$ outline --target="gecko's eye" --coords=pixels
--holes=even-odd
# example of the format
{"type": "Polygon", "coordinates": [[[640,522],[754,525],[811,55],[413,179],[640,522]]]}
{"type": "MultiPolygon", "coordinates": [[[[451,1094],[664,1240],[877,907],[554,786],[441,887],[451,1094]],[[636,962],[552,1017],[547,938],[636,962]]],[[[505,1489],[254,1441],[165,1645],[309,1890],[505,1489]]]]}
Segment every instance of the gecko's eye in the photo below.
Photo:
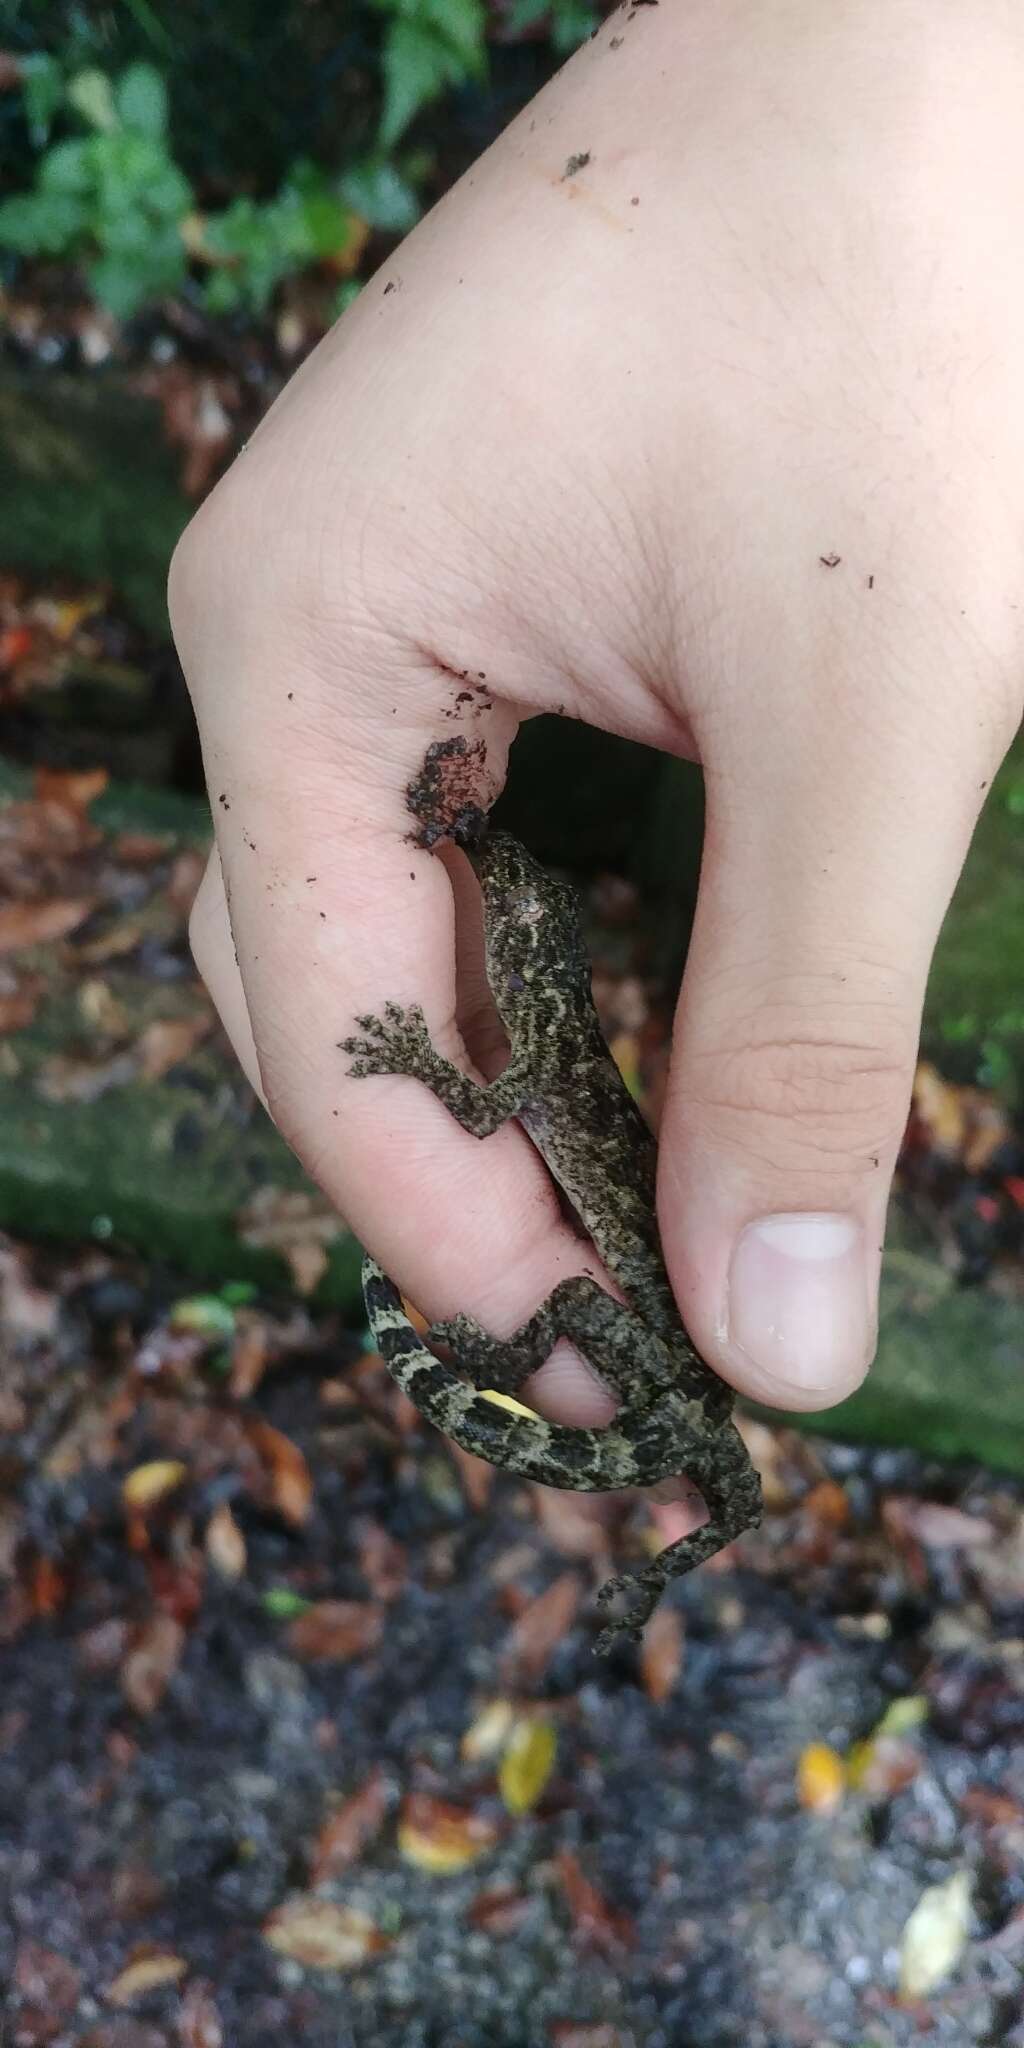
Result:
{"type": "Polygon", "coordinates": [[[510,973],[506,979],[506,988],[509,993],[518,993],[523,991],[526,985],[524,977],[518,973],[510,973]]]}

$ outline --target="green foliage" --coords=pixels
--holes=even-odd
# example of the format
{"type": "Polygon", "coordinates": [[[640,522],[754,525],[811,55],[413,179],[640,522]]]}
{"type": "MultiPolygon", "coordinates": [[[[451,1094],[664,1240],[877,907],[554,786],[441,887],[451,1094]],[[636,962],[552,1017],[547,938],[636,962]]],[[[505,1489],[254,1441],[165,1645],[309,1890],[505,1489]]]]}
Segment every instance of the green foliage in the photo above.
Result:
{"type": "MultiPolygon", "coordinates": [[[[14,39],[19,89],[0,104],[0,155],[15,172],[0,207],[0,253],[61,259],[81,268],[96,299],[121,319],[158,299],[189,288],[211,313],[264,313],[282,280],[310,265],[352,269],[367,227],[390,236],[406,233],[421,213],[420,188],[435,174],[432,152],[401,150],[411,125],[446,94],[476,87],[494,122],[507,117],[507,93],[489,85],[487,0],[357,0],[337,18],[288,0],[267,11],[255,0],[224,0],[212,18],[196,0],[184,0],[171,36],[151,0],[130,0],[118,11],[80,1],[70,13],[48,0],[33,0],[14,39]],[[210,212],[197,197],[196,187],[239,192],[229,205],[210,212]],[[319,159],[331,157],[343,136],[342,161],[293,160],[296,136],[319,159]],[[25,50],[34,35],[54,47],[25,50]]],[[[529,61],[537,85],[552,61],[543,48],[563,54],[590,33],[598,17],[586,0],[517,0],[504,25],[529,36],[529,61]]],[[[354,276],[337,286],[336,308],[349,303],[360,287],[354,276]]],[[[468,131],[479,137],[479,113],[471,103],[468,131]]],[[[521,65],[519,92],[529,90],[529,72],[521,65]]]]}
{"type": "Polygon", "coordinates": [[[23,255],[44,254],[81,260],[94,296],[119,318],[128,316],[146,301],[182,286],[188,261],[180,227],[194,204],[191,186],[173,160],[167,140],[167,101],[162,79],[152,66],[140,63],[128,67],[116,81],[94,67],[61,80],[59,96],[52,59],[30,73],[38,125],[47,127],[65,109],[89,130],[50,145],[40,159],[34,189],[0,203],[0,245],[23,255]]]}
{"type": "Polygon", "coordinates": [[[381,147],[389,150],[399,140],[415,116],[447,88],[482,79],[486,71],[486,13],[481,0],[374,0],[390,18],[382,55],[384,98],[380,132],[381,147]]]}

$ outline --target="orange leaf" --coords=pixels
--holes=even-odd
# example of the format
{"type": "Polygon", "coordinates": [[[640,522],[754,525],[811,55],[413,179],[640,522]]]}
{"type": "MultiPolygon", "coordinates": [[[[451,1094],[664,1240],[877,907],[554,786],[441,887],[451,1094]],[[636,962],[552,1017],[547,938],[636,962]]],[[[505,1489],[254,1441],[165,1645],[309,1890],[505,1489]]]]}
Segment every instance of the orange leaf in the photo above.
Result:
{"type": "Polygon", "coordinates": [[[581,1597],[580,1582],[573,1572],[565,1572],[524,1608],[510,1631],[502,1655],[502,1670],[515,1674],[521,1682],[536,1682],[546,1669],[553,1651],[562,1640],[573,1623],[581,1597]]]}
{"type": "Polygon", "coordinates": [[[211,1030],[213,1021],[211,1013],[199,1011],[190,1016],[155,1020],[142,1031],[137,1042],[139,1069],[144,1078],[151,1081],[159,1080],[185,1059],[211,1030]]]}
{"type": "Polygon", "coordinates": [[[577,1935],[585,1942],[607,1953],[614,1953],[623,1947],[631,1945],[636,1935],[631,1918],[612,1909],[599,1891],[584,1874],[576,1856],[568,1850],[561,1850],[554,1859],[577,1935]]]}
{"type": "Polygon", "coordinates": [[[380,1831],[388,1808],[388,1783],[380,1766],[373,1769],[361,1787],[347,1799],[321,1830],[316,1842],[310,1874],[310,1887],[314,1889],[357,1861],[368,1844],[380,1831]]]}
{"type": "Polygon", "coordinates": [[[377,1604],[337,1600],[325,1600],[316,1603],[292,1621],[288,1629],[288,1645],[297,1656],[313,1660],[344,1661],[364,1654],[376,1647],[381,1637],[383,1617],[377,1604]]]}
{"type": "Polygon", "coordinates": [[[304,1526],[311,1508],[313,1491],[312,1480],[304,1455],[296,1444],[280,1431],[260,1418],[248,1418],[246,1422],[247,1433],[269,1474],[272,1501],[285,1520],[295,1527],[304,1526]]]}
{"type": "Polygon", "coordinates": [[[122,1666],[122,1688],[129,1703],[141,1714],[148,1715],[156,1709],[180,1660],[185,1643],[185,1630],[171,1614],[157,1612],[142,1626],[122,1666]]]}
{"type": "Polygon", "coordinates": [[[214,1511],[207,1525],[205,1537],[205,1546],[208,1557],[223,1579],[236,1580],[244,1575],[247,1559],[245,1539],[228,1503],[222,1502],[214,1511]]]}
{"type": "Polygon", "coordinates": [[[498,1839],[498,1828],[489,1819],[426,1794],[412,1794],[405,1800],[398,1830],[398,1844],[403,1858],[423,1871],[440,1875],[454,1874],[466,1868],[491,1849],[498,1839]]]}
{"type": "Polygon", "coordinates": [[[0,906],[0,954],[49,943],[64,937],[85,921],[94,907],[93,900],[84,898],[74,899],[53,898],[28,902],[15,901],[0,906]]]}
{"type": "Polygon", "coordinates": [[[40,766],[34,771],[33,786],[35,795],[40,801],[53,803],[75,814],[83,812],[107,787],[110,773],[104,768],[63,771],[40,766]]]}
{"type": "Polygon", "coordinates": [[[640,1665],[645,1689],[652,1700],[660,1704],[672,1694],[683,1664],[685,1635],[683,1618],[677,1609],[662,1605],[656,1611],[644,1632],[640,1652],[640,1665]]]}
{"type": "Polygon", "coordinates": [[[224,2036],[223,2027],[210,1985],[196,1979],[183,1993],[177,2018],[177,2031],[181,2048],[223,2048],[224,2036]]]}

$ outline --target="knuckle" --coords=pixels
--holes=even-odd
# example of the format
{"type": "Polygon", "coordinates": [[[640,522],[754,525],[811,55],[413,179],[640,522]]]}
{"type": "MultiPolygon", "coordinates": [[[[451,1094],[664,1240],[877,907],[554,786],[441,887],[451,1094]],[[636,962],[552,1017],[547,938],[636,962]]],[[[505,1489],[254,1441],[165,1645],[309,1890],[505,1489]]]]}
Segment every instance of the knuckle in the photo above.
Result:
{"type": "Polygon", "coordinates": [[[842,1019],[794,1020],[787,1028],[774,1019],[769,1029],[756,1019],[698,1058],[690,1080],[689,1120],[702,1124],[718,1145],[725,1143],[748,1155],[757,1149],[777,1163],[844,1161],[854,1154],[872,1159],[890,1152],[905,1118],[917,1043],[904,1020],[887,1015],[845,1015],[842,1019]]]}

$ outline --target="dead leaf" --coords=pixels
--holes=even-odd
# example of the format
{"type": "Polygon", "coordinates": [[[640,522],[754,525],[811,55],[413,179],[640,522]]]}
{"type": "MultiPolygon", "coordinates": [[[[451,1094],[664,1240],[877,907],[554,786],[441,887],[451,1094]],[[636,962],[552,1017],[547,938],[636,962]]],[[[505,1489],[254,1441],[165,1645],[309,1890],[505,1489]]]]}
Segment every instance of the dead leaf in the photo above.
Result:
{"type": "Polygon", "coordinates": [[[628,1916],[612,1909],[594,1884],[584,1875],[578,1859],[570,1850],[560,1850],[555,1859],[556,1868],[563,1888],[576,1935],[582,1942],[612,1956],[625,1946],[631,1946],[635,1938],[634,1924],[628,1916]]]}
{"type": "Polygon", "coordinates": [[[269,1476],[271,1501],[285,1520],[293,1527],[302,1527],[308,1519],[313,1497],[312,1480],[304,1454],[291,1439],[261,1418],[253,1417],[245,1419],[246,1433],[256,1449],[269,1476]]]}
{"type": "Polygon", "coordinates": [[[57,2022],[71,2014],[76,2007],[82,1986],[81,1972],[66,1957],[30,1939],[24,1938],[18,1943],[14,1961],[14,1988],[25,2003],[43,2009],[57,2022]]]}
{"type": "Polygon", "coordinates": [[[1015,1827],[1024,1822],[1024,1806],[1011,1795],[979,1785],[967,1787],[960,1800],[962,1810],[968,1818],[980,1821],[983,1825],[998,1827],[1015,1827]]]}
{"type": "Polygon", "coordinates": [[[313,1241],[297,1241],[289,1244],[283,1254],[296,1290],[302,1297],[309,1297],[314,1293],[329,1268],[329,1256],[323,1244],[313,1241]]]}
{"type": "Polygon", "coordinates": [[[181,2048],[223,2048],[224,2031],[211,1986],[202,1980],[196,1980],[184,1990],[176,2020],[176,2028],[181,2048]]]}
{"type": "Polygon", "coordinates": [[[205,1533],[206,1555],[224,1580],[235,1581],[242,1577],[246,1569],[247,1557],[245,1539],[228,1503],[223,1502],[212,1512],[205,1533]]]}
{"type": "Polygon", "coordinates": [[[159,1080],[183,1061],[210,1032],[213,1021],[211,1012],[200,1010],[189,1016],[155,1020],[142,1031],[137,1042],[137,1053],[139,1070],[143,1078],[150,1081],[159,1080]]]}
{"type": "Polygon", "coordinates": [[[534,1810],[541,1798],[551,1775],[557,1751],[557,1736],[554,1724],[548,1717],[524,1716],[514,1722],[501,1758],[498,1775],[499,1791],[506,1810],[516,1818],[534,1810]]]}
{"type": "Polygon", "coordinates": [[[122,1499],[126,1508],[133,1512],[144,1513],[181,1486],[188,1475],[187,1467],[180,1460],[160,1459],[138,1466],[128,1473],[122,1483],[122,1499]]]}
{"type": "Polygon", "coordinates": [[[44,979],[37,975],[25,976],[19,981],[5,969],[3,981],[0,985],[0,1036],[24,1029],[32,1023],[45,988],[44,979]]]}
{"type": "Polygon", "coordinates": [[[554,2022],[551,2031],[552,2048],[630,2048],[627,2040],[615,2026],[603,2022],[580,2023],[570,2020],[554,2022]]]}
{"type": "MultiPolygon", "coordinates": [[[[496,1475],[494,1466],[449,1439],[446,1446],[458,1472],[467,1501],[476,1512],[482,1512],[488,1503],[496,1475]]],[[[417,1411],[413,1410],[414,1420],[417,1411]]]]}
{"type": "Polygon", "coordinates": [[[133,1049],[121,1049],[103,1058],[93,1059],[58,1053],[47,1059],[37,1074],[36,1085],[39,1094],[46,1100],[56,1103],[72,1102],[88,1104],[93,1102],[112,1089],[127,1086],[136,1079],[136,1059],[133,1049]]]}
{"type": "Polygon", "coordinates": [[[232,1398],[237,1401],[249,1400],[264,1378],[271,1355],[270,1334],[266,1324],[261,1318],[253,1316],[246,1318],[243,1310],[236,1313],[236,1331],[231,1350],[231,1366],[228,1388],[232,1398]]]}
{"type": "Polygon", "coordinates": [[[263,1926],[264,1938],[275,1951],[305,1966],[330,1971],[343,1971],[355,1968],[391,1945],[367,1914],[353,1908],[340,1905],[307,1893],[297,1895],[277,1909],[263,1926]]]}
{"type": "Polygon", "coordinates": [[[398,1845],[403,1858],[422,1871],[439,1875],[454,1874],[468,1867],[493,1848],[498,1839],[498,1828],[491,1819],[426,1794],[413,1793],[405,1799],[398,1828],[398,1845]]]}
{"type": "Polygon", "coordinates": [[[530,1910],[530,1898],[508,1884],[480,1892],[469,1907],[467,1917],[472,1926],[494,1937],[510,1936],[519,1932],[530,1910]]]}
{"type": "Polygon", "coordinates": [[[498,1755],[507,1741],[514,1719],[514,1709],[511,1701],[506,1698],[497,1698],[486,1704],[463,1735],[460,1752],[464,1760],[474,1762],[486,1761],[498,1755]]]}
{"type": "Polygon", "coordinates": [[[86,898],[52,898],[32,901],[15,901],[0,905],[0,954],[49,943],[62,938],[82,924],[95,907],[94,900],[86,898]]]}
{"type": "Polygon", "coordinates": [[[188,1966],[184,1958],[172,1952],[148,1944],[137,1949],[127,1964],[107,1987],[103,1995],[108,2003],[122,2009],[129,2007],[151,1990],[178,1982],[186,1974],[188,1966]]]}
{"type": "Polygon", "coordinates": [[[536,1683],[546,1669],[554,1650],[572,1626],[581,1598],[580,1582],[573,1572],[565,1572],[524,1608],[510,1631],[502,1652],[501,1663],[503,1673],[512,1673],[520,1683],[536,1683]]]}
{"type": "Polygon", "coordinates": [[[315,1889],[358,1860],[369,1843],[379,1834],[388,1810],[389,1798],[388,1782],[382,1769],[378,1766],[371,1771],[361,1787],[347,1799],[322,1828],[315,1844],[309,1880],[311,1889],[315,1889]]]}
{"type": "Polygon", "coordinates": [[[405,1550],[379,1522],[367,1521],[360,1526],[357,1537],[358,1556],[360,1568],[374,1598],[384,1603],[394,1600],[404,1589],[407,1579],[407,1559],[405,1550]]]}
{"type": "Polygon", "coordinates": [[[184,1648],[185,1630],[173,1615],[157,1611],[142,1625],[124,1662],[121,1676],[122,1688],[129,1703],[139,1714],[148,1715],[156,1709],[179,1662],[184,1648]]]}
{"type": "Polygon", "coordinates": [[[846,1774],[849,1787],[876,1805],[891,1800],[917,1777],[922,1767],[921,1752],[905,1737],[878,1734],[865,1741],[854,1745],[847,1760],[846,1774]]]}
{"type": "MultiPolygon", "coordinates": [[[[55,804],[75,814],[81,814],[105,790],[109,782],[109,772],[102,767],[89,770],[60,770],[39,766],[34,770],[33,785],[35,796],[42,802],[55,804]]],[[[80,606],[75,608],[77,624],[87,614],[80,606]]],[[[102,600],[90,602],[89,610],[94,611],[102,607],[102,600]]],[[[69,634],[62,632],[57,637],[68,638],[69,634]]]]}
{"type": "Polygon", "coordinates": [[[971,1917],[971,1881],[968,1871],[960,1870],[943,1882],[925,1890],[905,1925],[900,1945],[900,1995],[903,2000],[924,1999],[950,1976],[959,1962],[967,1943],[971,1917]]]}
{"type": "Polygon", "coordinates": [[[812,1743],[805,1747],[798,1760],[796,1778],[799,1803],[806,1810],[829,1817],[837,1812],[843,1800],[846,1778],[843,1760],[833,1748],[823,1743],[812,1743]]]}
{"type": "Polygon", "coordinates": [[[682,1615],[677,1609],[663,1605],[657,1609],[644,1631],[640,1653],[640,1666],[645,1690],[655,1703],[661,1704],[671,1695],[682,1669],[685,1643],[685,1629],[682,1615]]]}
{"type": "Polygon", "coordinates": [[[894,1496],[883,1503],[882,1518],[889,1534],[915,1541],[926,1548],[941,1549],[959,1549],[989,1546],[994,1541],[995,1531],[992,1524],[981,1516],[970,1515],[951,1505],[894,1496]]]}
{"type": "Polygon", "coordinates": [[[827,1479],[821,1481],[806,1494],[801,1504],[803,1513],[828,1528],[837,1530],[846,1526],[850,1516],[849,1500],[845,1491],[837,1482],[827,1479]]]}
{"type": "Polygon", "coordinates": [[[382,1632],[383,1616],[377,1604],[339,1600],[324,1600],[315,1603],[290,1623],[287,1634],[288,1645],[295,1655],[309,1660],[344,1661],[363,1655],[377,1647],[382,1632]]]}

